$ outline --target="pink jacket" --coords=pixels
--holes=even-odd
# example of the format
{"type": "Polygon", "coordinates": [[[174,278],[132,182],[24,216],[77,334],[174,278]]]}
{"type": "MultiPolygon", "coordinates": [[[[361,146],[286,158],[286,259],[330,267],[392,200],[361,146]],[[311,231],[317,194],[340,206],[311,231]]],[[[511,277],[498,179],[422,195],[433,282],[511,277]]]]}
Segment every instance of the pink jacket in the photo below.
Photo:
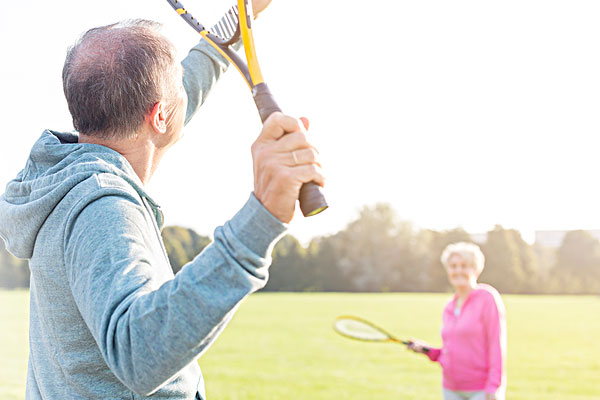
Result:
{"type": "Polygon", "coordinates": [[[446,306],[443,313],[443,324],[441,332],[443,343],[443,348],[439,349],[432,348],[427,354],[432,361],[437,361],[441,364],[443,371],[443,387],[450,390],[463,390],[468,391],[483,390],[487,393],[495,393],[501,385],[505,384],[506,329],[505,310],[503,303],[497,290],[487,284],[480,284],[469,295],[462,306],[459,316],[455,316],[455,309],[456,295],[446,306]]]}

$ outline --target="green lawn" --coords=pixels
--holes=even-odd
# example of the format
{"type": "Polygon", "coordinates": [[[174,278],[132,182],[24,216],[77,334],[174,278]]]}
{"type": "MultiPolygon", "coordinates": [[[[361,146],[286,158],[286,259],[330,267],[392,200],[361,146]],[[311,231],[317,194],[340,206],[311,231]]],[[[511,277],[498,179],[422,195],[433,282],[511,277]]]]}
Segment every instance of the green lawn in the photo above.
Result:
{"type": "MultiPolygon", "coordinates": [[[[252,295],[240,308],[230,325],[218,341],[200,360],[206,380],[209,399],[217,400],[284,399],[420,399],[440,399],[441,372],[439,366],[394,344],[378,344],[357,342],[337,336],[331,329],[332,320],[339,314],[354,314],[371,320],[399,335],[422,338],[434,345],[440,345],[439,335],[441,312],[448,295],[440,294],[275,294],[265,293],[252,295]]],[[[509,341],[508,356],[508,400],[557,399],[600,399],[600,297],[548,296],[503,296],[507,308],[509,341]]],[[[0,399],[23,399],[27,352],[27,292],[0,291],[0,317],[4,328],[0,332],[0,399]]]]}
{"type": "Polygon", "coordinates": [[[12,400],[13,399],[24,399],[25,385],[27,367],[28,345],[28,337],[29,291],[8,291],[0,290],[0,319],[2,328],[0,330],[0,399],[12,400]]]}

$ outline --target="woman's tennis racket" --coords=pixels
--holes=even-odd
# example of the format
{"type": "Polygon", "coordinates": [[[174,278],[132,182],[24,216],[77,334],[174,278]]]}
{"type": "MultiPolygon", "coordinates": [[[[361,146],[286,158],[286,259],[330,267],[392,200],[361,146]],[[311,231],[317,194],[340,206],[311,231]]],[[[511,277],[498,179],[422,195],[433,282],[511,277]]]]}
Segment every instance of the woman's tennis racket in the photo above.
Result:
{"type": "MultiPolygon", "coordinates": [[[[345,337],[357,340],[373,342],[391,342],[406,345],[413,343],[412,341],[398,339],[383,329],[372,323],[359,317],[351,316],[339,316],[334,322],[333,327],[336,332],[345,337]]],[[[430,349],[426,347],[423,347],[423,351],[427,353],[430,349]]]]}
{"type": "MultiPolygon", "coordinates": [[[[235,66],[244,78],[252,92],[262,123],[274,112],[281,111],[264,80],[257,60],[251,26],[252,16],[251,2],[247,0],[237,0],[237,5],[233,6],[212,28],[208,29],[188,12],[180,1],[174,0],[167,0],[180,16],[217,50],[235,66]],[[242,39],[247,63],[240,58],[231,46],[238,41],[241,36],[242,39]]],[[[306,217],[318,214],[328,207],[320,187],[315,182],[310,182],[303,185],[300,191],[299,199],[302,212],[306,217]]]]}

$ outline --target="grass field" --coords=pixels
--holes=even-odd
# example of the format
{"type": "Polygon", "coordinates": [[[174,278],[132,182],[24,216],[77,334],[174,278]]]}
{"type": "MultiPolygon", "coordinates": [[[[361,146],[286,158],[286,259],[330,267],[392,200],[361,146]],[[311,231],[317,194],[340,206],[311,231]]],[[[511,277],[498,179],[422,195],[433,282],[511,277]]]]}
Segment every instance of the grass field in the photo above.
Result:
{"type": "MultiPolygon", "coordinates": [[[[448,294],[283,294],[260,293],[252,296],[241,306],[230,325],[217,342],[200,360],[207,384],[207,393],[210,400],[293,399],[369,399],[440,399],[441,372],[439,366],[394,344],[377,344],[352,341],[336,335],[331,328],[332,321],[338,314],[355,314],[370,319],[397,334],[421,338],[436,346],[440,344],[439,335],[441,312],[448,294]]],[[[561,399],[600,399],[600,297],[534,296],[503,296],[507,310],[508,330],[508,400],[561,399]]],[[[0,331],[0,399],[23,399],[27,359],[27,331],[28,293],[24,291],[0,291],[0,318],[3,327],[0,331]]]]}

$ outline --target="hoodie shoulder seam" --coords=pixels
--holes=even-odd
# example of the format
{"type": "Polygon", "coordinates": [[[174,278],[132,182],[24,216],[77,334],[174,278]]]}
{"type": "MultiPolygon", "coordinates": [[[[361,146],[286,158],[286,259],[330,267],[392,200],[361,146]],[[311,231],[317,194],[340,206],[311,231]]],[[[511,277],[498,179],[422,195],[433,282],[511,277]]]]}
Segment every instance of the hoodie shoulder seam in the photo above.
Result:
{"type": "Polygon", "coordinates": [[[125,185],[108,184],[101,182],[98,175],[114,175],[107,173],[102,173],[100,174],[95,174],[90,177],[94,179],[96,187],[77,200],[70,208],[65,219],[67,222],[64,227],[63,238],[64,238],[63,249],[66,249],[67,232],[72,225],[74,213],[80,213],[87,207],[94,202],[105,197],[112,196],[128,197],[136,202],[135,203],[143,208],[143,202],[140,195],[124,179],[117,177],[125,185]]]}

